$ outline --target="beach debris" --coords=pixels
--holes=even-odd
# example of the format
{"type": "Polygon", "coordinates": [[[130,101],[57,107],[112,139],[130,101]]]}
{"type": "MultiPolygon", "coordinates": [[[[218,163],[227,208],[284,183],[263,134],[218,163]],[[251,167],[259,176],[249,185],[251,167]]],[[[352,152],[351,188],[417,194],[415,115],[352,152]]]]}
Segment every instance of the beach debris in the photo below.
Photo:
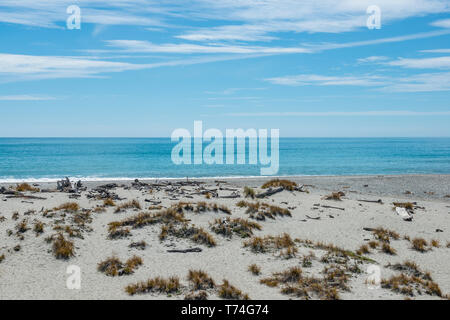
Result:
{"type": "Polygon", "coordinates": [[[239,198],[242,196],[238,193],[240,192],[234,191],[229,195],[221,196],[218,198],[228,198],[230,199],[239,198]]]}
{"type": "Polygon", "coordinates": [[[145,202],[151,203],[151,204],[156,206],[157,205],[161,204],[161,202],[162,201],[158,200],[144,199],[145,202]]]}
{"type": "Polygon", "coordinates": [[[202,249],[198,247],[194,247],[196,248],[180,249],[175,249],[167,250],[168,253],[193,253],[202,252],[202,249]]]}
{"type": "Polygon", "coordinates": [[[117,188],[118,186],[117,184],[113,183],[109,184],[107,184],[99,186],[89,191],[86,197],[89,199],[106,200],[104,199],[121,200],[125,200],[121,198],[118,195],[111,191],[113,189],[117,188]]]}
{"type": "Polygon", "coordinates": [[[439,233],[440,232],[445,232],[441,229],[436,229],[435,232],[439,233]]]}
{"type": "Polygon", "coordinates": [[[401,207],[395,207],[395,210],[398,215],[401,216],[404,221],[412,221],[413,218],[405,208],[401,207]]]}
{"type": "Polygon", "coordinates": [[[7,195],[6,197],[7,199],[16,198],[32,199],[35,200],[47,200],[47,198],[35,196],[29,195],[23,195],[25,194],[17,193],[19,194],[11,195],[7,195]]]}
{"type": "Polygon", "coordinates": [[[356,200],[360,202],[373,203],[383,204],[383,201],[381,199],[375,200],[370,200],[362,199],[358,199],[360,200],[356,200]]]}
{"type": "Polygon", "coordinates": [[[304,215],[309,219],[315,220],[319,220],[322,218],[320,216],[316,217],[311,217],[308,215],[304,215]]]}
{"type": "Polygon", "coordinates": [[[65,177],[67,178],[57,181],[57,190],[59,191],[63,191],[65,192],[69,190],[72,190],[72,185],[68,177],[65,177]]]}
{"type": "Polygon", "coordinates": [[[284,191],[285,189],[284,187],[280,187],[275,189],[271,188],[270,188],[265,192],[260,193],[255,196],[257,198],[262,198],[267,197],[280,192],[284,191]]]}

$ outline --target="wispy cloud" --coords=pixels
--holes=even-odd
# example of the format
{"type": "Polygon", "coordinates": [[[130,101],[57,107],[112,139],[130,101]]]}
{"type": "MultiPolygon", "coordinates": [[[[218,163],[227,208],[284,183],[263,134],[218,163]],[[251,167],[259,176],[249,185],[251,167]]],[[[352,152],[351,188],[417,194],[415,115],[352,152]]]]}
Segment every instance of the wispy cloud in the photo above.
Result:
{"type": "Polygon", "coordinates": [[[10,77],[14,77],[14,79],[34,79],[69,78],[81,78],[98,76],[102,74],[113,72],[120,72],[128,70],[135,70],[145,68],[144,65],[96,60],[92,60],[80,58],[52,56],[14,55],[16,54],[0,54],[0,75],[11,81],[10,77]]]}
{"type": "Polygon", "coordinates": [[[422,50],[419,52],[428,53],[450,53],[450,49],[433,49],[429,50],[422,50]]]}
{"type": "Polygon", "coordinates": [[[396,60],[384,63],[391,66],[397,66],[405,68],[424,69],[445,69],[450,68],[450,56],[444,56],[446,57],[423,58],[413,59],[409,59],[401,58],[396,60]]]}
{"type": "Polygon", "coordinates": [[[450,28],[450,19],[445,19],[443,20],[439,20],[432,23],[433,26],[444,28],[450,28]]]}
{"type": "Polygon", "coordinates": [[[271,83],[280,85],[297,86],[308,86],[312,85],[325,86],[379,86],[383,84],[383,78],[379,76],[327,76],[312,74],[303,74],[299,75],[289,76],[269,78],[264,80],[271,83]]]}
{"type": "Polygon", "coordinates": [[[391,92],[427,92],[446,91],[450,90],[450,72],[439,72],[432,73],[398,76],[378,76],[374,75],[346,76],[333,76],[309,74],[271,78],[265,80],[274,84],[290,86],[354,86],[367,87],[382,91],[391,92]]]}
{"type": "Polygon", "coordinates": [[[31,95],[2,95],[4,96],[0,96],[0,101],[41,101],[56,100],[56,98],[54,97],[49,96],[31,95]]]}
{"type": "Polygon", "coordinates": [[[308,48],[294,47],[270,47],[248,46],[224,45],[205,45],[189,44],[185,43],[181,44],[157,44],[146,41],[132,40],[110,40],[106,42],[110,46],[118,48],[126,52],[149,53],[166,53],[189,54],[224,53],[239,54],[275,54],[298,53],[309,53],[312,51],[308,48]]]}
{"type": "Polygon", "coordinates": [[[240,117],[353,117],[392,116],[450,116],[450,111],[436,111],[426,112],[402,110],[387,110],[385,111],[365,111],[355,112],[351,111],[337,112],[333,111],[319,112],[261,112],[233,113],[229,113],[223,114],[227,116],[240,117]]]}

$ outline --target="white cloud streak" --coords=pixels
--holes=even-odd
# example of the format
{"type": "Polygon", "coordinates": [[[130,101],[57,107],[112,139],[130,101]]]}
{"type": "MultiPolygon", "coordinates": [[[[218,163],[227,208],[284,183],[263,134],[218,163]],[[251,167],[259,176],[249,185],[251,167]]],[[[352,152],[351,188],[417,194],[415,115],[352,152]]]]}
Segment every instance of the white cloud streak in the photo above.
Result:
{"type": "Polygon", "coordinates": [[[237,113],[228,113],[224,114],[225,116],[242,117],[362,117],[385,116],[450,116],[450,111],[434,111],[430,112],[410,111],[388,110],[386,111],[365,111],[355,112],[351,111],[347,112],[336,112],[332,111],[320,112],[259,112],[237,113]]]}
{"type": "Polygon", "coordinates": [[[4,96],[0,96],[0,101],[43,101],[56,100],[56,98],[54,97],[45,96],[27,95],[2,95],[4,96]]]}

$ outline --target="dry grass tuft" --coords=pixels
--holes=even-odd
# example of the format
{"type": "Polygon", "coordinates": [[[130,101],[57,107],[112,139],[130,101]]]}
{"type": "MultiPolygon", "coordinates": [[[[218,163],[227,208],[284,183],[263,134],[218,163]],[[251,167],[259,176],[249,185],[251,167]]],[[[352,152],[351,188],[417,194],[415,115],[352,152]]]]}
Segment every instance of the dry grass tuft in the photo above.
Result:
{"type": "Polygon", "coordinates": [[[296,266],[282,272],[274,273],[271,277],[260,280],[261,283],[271,287],[281,287],[280,293],[305,299],[309,299],[316,297],[320,299],[333,300],[339,299],[338,289],[345,290],[349,290],[346,284],[348,282],[349,278],[344,270],[334,265],[324,268],[322,278],[310,277],[303,276],[302,269],[296,266]]]}
{"type": "Polygon", "coordinates": [[[111,206],[111,207],[116,205],[114,201],[112,200],[114,199],[108,198],[104,200],[103,203],[103,204],[105,207],[110,206],[111,206]]]}
{"type": "Polygon", "coordinates": [[[385,254],[396,255],[396,250],[393,248],[387,243],[383,243],[381,248],[382,252],[387,253],[385,254]]]}
{"type": "Polygon", "coordinates": [[[0,256],[0,264],[3,260],[4,262],[5,256],[4,254],[3,254],[1,255],[0,256]]]}
{"type": "Polygon", "coordinates": [[[213,279],[205,272],[201,270],[189,270],[187,279],[193,286],[193,290],[205,290],[215,288],[215,283],[213,279]]]}
{"type": "Polygon", "coordinates": [[[238,289],[229,283],[229,281],[224,279],[222,284],[219,286],[218,293],[219,297],[224,298],[222,299],[239,300],[248,300],[250,299],[248,295],[247,294],[243,294],[242,291],[238,289]]]}
{"type": "Polygon", "coordinates": [[[263,184],[261,188],[264,189],[266,189],[272,187],[282,187],[286,189],[287,190],[292,191],[297,187],[297,183],[294,182],[289,180],[288,180],[273,179],[263,184]]]}
{"type": "Polygon", "coordinates": [[[258,202],[253,203],[244,201],[239,201],[236,205],[239,207],[247,207],[246,214],[250,214],[250,218],[258,220],[264,220],[267,218],[273,219],[277,216],[286,217],[284,216],[292,217],[290,210],[273,205],[270,205],[266,203],[258,202]]]}
{"type": "Polygon", "coordinates": [[[165,240],[169,236],[173,236],[179,238],[187,238],[191,240],[196,243],[203,244],[207,246],[212,247],[216,246],[216,241],[213,236],[206,231],[202,228],[199,228],[194,225],[190,225],[185,223],[180,226],[176,226],[172,224],[162,226],[161,231],[159,237],[161,241],[165,240]]]}
{"type": "Polygon", "coordinates": [[[382,288],[389,289],[397,293],[412,297],[416,295],[416,294],[421,295],[424,293],[433,296],[443,297],[442,292],[438,284],[434,282],[429,272],[422,271],[414,262],[407,261],[402,264],[387,265],[387,267],[401,272],[401,274],[393,276],[388,279],[382,279],[381,284],[382,288]]]}
{"type": "Polygon", "coordinates": [[[184,217],[184,213],[180,212],[173,208],[172,208],[155,213],[140,213],[134,216],[125,219],[120,221],[115,221],[108,224],[109,238],[112,239],[128,236],[130,233],[128,228],[122,228],[130,226],[134,229],[142,228],[149,225],[160,224],[166,224],[183,223],[187,221],[184,217]]]}
{"type": "Polygon", "coordinates": [[[394,240],[398,240],[400,239],[400,235],[396,232],[391,230],[382,228],[383,227],[379,227],[374,230],[373,229],[373,234],[377,240],[382,241],[380,242],[390,243],[391,238],[392,239],[394,240]]]}
{"type": "Polygon", "coordinates": [[[56,211],[63,210],[67,212],[75,212],[79,210],[80,208],[81,207],[77,204],[79,203],[72,202],[68,202],[63,204],[58,207],[54,207],[56,208],[52,209],[56,211]]]}
{"type": "Polygon", "coordinates": [[[118,213],[124,211],[128,209],[135,209],[140,210],[141,208],[141,206],[138,200],[135,199],[128,202],[121,204],[116,207],[115,213],[118,213]]]}
{"type": "Polygon", "coordinates": [[[18,192],[27,192],[25,191],[33,192],[37,192],[41,191],[37,188],[33,187],[27,183],[20,183],[22,184],[18,184],[15,189],[18,192]]]}
{"type": "Polygon", "coordinates": [[[168,294],[178,292],[181,286],[180,283],[179,278],[174,276],[167,279],[159,277],[149,279],[143,282],[139,282],[135,284],[128,285],[125,290],[129,295],[142,294],[151,292],[158,293],[163,293],[168,294]]]}
{"type": "Polygon", "coordinates": [[[436,248],[440,248],[440,244],[439,240],[434,239],[432,240],[431,241],[431,246],[436,248]]]}
{"type": "Polygon", "coordinates": [[[250,197],[252,199],[254,199],[256,195],[254,189],[246,186],[245,188],[244,186],[244,196],[245,198],[250,197]]]}
{"type": "Polygon", "coordinates": [[[19,214],[17,211],[13,213],[12,216],[12,220],[17,221],[18,220],[20,215],[19,214]]]}
{"type": "Polygon", "coordinates": [[[65,239],[62,233],[59,233],[56,238],[52,236],[53,244],[53,252],[54,256],[58,259],[69,259],[69,258],[74,256],[74,243],[65,239]]]}
{"type": "Polygon", "coordinates": [[[414,210],[414,206],[416,205],[410,202],[395,202],[393,203],[394,207],[399,207],[404,208],[408,210],[414,210]]]}
{"type": "Polygon", "coordinates": [[[427,249],[428,243],[425,239],[421,238],[415,238],[411,241],[412,247],[412,249],[416,250],[416,251],[424,253],[424,252],[428,251],[428,247],[427,249]]]}
{"type": "Polygon", "coordinates": [[[252,274],[257,276],[261,274],[261,269],[258,265],[254,264],[251,264],[248,268],[248,272],[249,270],[252,274]]]}
{"type": "Polygon", "coordinates": [[[355,252],[359,255],[368,254],[372,253],[371,252],[368,245],[361,245],[359,249],[355,252]]]}
{"type": "Polygon", "coordinates": [[[36,234],[36,236],[38,236],[44,232],[44,223],[43,223],[39,221],[35,221],[34,225],[33,230],[36,234]]]}
{"type": "Polygon", "coordinates": [[[185,296],[184,300],[207,300],[208,295],[206,291],[201,291],[199,292],[191,292],[185,296]]]}
{"type": "Polygon", "coordinates": [[[24,233],[29,230],[31,229],[28,227],[28,223],[27,219],[23,219],[21,222],[16,225],[16,227],[15,227],[18,233],[24,233]]]}
{"type": "Polygon", "coordinates": [[[138,268],[138,266],[142,265],[142,260],[139,256],[134,256],[126,261],[124,264],[121,260],[114,256],[99,263],[97,269],[99,271],[106,274],[108,276],[117,276],[128,275],[134,273],[134,270],[138,268]]]}
{"type": "Polygon", "coordinates": [[[331,200],[338,201],[342,201],[341,197],[345,196],[345,193],[340,191],[338,192],[334,192],[322,198],[325,200],[331,200]]]}
{"type": "Polygon", "coordinates": [[[254,237],[244,242],[244,247],[250,247],[251,250],[256,253],[264,253],[269,251],[273,251],[287,249],[288,251],[283,254],[280,254],[280,256],[285,256],[293,253],[295,254],[297,252],[295,247],[295,243],[292,239],[286,232],[281,235],[277,236],[267,236],[263,238],[259,237],[254,237]]]}
{"type": "Polygon", "coordinates": [[[137,248],[142,250],[146,250],[145,249],[147,245],[148,244],[144,241],[139,241],[141,242],[133,242],[128,246],[131,248],[137,248]]]}
{"type": "Polygon", "coordinates": [[[233,233],[238,235],[243,238],[250,237],[253,233],[253,229],[260,230],[263,228],[258,223],[249,221],[245,219],[239,218],[230,219],[229,217],[225,219],[215,219],[211,224],[210,222],[211,230],[214,232],[230,238],[232,237],[233,233]]]}

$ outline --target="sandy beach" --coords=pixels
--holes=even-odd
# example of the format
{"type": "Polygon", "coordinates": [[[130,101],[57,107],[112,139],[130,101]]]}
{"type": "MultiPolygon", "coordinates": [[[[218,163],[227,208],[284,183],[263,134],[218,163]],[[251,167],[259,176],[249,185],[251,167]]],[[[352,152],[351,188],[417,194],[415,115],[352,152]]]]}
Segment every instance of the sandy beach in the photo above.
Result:
{"type": "Polygon", "coordinates": [[[398,176],[282,177],[293,182],[290,186],[274,184],[261,188],[270,178],[150,180],[86,182],[57,190],[57,183],[29,184],[23,191],[16,184],[2,184],[0,196],[0,299],[179,299],[206,297],[210,299],[228,298],[224,291],[229,283],[236,298],[270,299],[445,299],[450,290],[450,175],[405,175],[398,176]],[[81,289],[68,289],[68,266],[78,266],[81,271],[81,289]],[[161,285],[150,287],[148,279],[178,277],[176,288],[172,290],[161,285]],[[65,240],[64,244],[73,244],[73,255],[57,256],[58,236],[65,240]],[[198,285],[188,275],[190,271],[203,270],[212,281],[198,285]],[[116,261],[114,268],[100,268],[99,264],[106,261],[116,261]],[[138,264],[125,263],[134,256],[141,258],[138,264]],[[378,270],[381,282],[371,276],[371,270],[378,270]]]}

